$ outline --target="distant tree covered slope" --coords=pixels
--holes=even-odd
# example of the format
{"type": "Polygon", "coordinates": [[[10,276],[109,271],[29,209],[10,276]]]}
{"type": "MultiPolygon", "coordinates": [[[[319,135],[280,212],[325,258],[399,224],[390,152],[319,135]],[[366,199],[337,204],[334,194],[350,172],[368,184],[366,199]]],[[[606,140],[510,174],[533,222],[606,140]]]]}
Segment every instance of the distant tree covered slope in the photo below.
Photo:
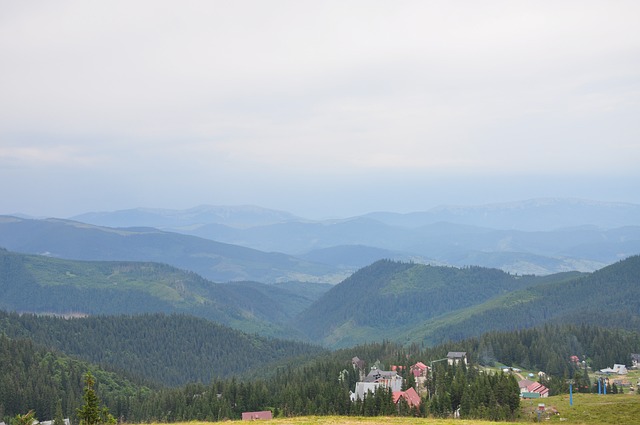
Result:
{"type": "Polygon", "coordinates": [[[0,249],[0,308],[11,311],[65,314],[73,313],[88,314],[128,314],[162,312],[169,313],[187,313],[244,330],[271,335],[303,337],[295,334],[286,324],[294,314],[307,307],[318,296],[314,294],[304,297],[303,291],[295,292],[296,284],[274,286],[253,282],[238,282],[222,284],[209,281],[192,272],[187,272],[164,264],[145,262],[110,262],[66,260],[34,255],[19,254],[0,249]]]}
{"type": "Polygon", "coordinates": [[[405,344],[414,343],[431,345],[450,340],[454,341],[480,335],[493,330],[513,330],[533,327],[547,323],[591,324],[630,329],[640,329],[640,256],[634,256],[589,274],[573,272],[540,277],[511,275],[498,270],[478,267],[455,268],[386,261],[380,261],[362,269],[329,291],[300,316],[297,324],[311,337],[335,347],[347,346],[369,341],[378,341],[384,338],[405,344]]]}
{"type": "Polygon", "coordinates": [[[556,280],[549,276],[540,284],[500,296],[470,308],[426,321],[403,335],[408,341],[434,343],[449,339],[458,340],[496,330],[509,330],[527,328],[547,323],[589,324],[635,330],[640,329],[640,256],[634,256],[587,275],[573,276],[569,274],[558,275],[556,280]]]}
{"type": "Polygon", "coordinates": [[[330,290],[299,317],[297,323],[310,337],[323,339],[331,344],[342,345],[348,340],[359,342],[379,339],[383,337],[394,339],[394,335],[400,330],[413,327],[426,320],[449,312],[474,306],[500,294],[517,290],[537,282],[539,278],[514,276],[498,270],[478,267],[459,268],[432,266],[382,260],[360,270],[330,290]]]}

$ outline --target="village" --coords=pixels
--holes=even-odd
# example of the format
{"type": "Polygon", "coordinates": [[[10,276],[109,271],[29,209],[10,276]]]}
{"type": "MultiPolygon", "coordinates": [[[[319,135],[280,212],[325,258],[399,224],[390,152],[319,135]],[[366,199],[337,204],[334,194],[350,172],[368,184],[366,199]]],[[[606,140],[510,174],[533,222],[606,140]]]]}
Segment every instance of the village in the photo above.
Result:
{"type": "MultiPolygon", "coordinates": [[[[431,361],[429,366],[422,362],[418,362],[411,366],[409,371],[415,379],[416,386],[403,390],[403,378],[400,374],[401,366],[392,365],[389,371],[379,369],[375,363],[365,377],[364,372],[364,361],[354,356],[352,362],[353,368],[360,371],[361,379],[356,383],[355,390],[350,393],[351,401],[364,400],[368,393],[372,394],[379,388],[391,389],[393,396],[393,401],[396,405],[402,400],[406,401],[409,407],[419,407],[423,396],[428,394],[426,383],[433,364],[444,360],[450,366],[462,363],[466,366],[469,365],[466,352],[448,352],[446,358],[431,361]]],[[[606,395],[606,387],[610,388],[615,385],[620,391],[634,392],[640,384],[640,374],[636,374],[636,383],[627,378],[628,370],[625,364],[615,364],[610,368],[601,369],[591,373],[592,382],[601,383],[601,392],[606,395]]],[[[504,374],[512,374],[517,378],[521,399],[530,399],[547,398],[550,394],[549,388],[539,382],[547,378],[546,372],[540,371],[536,374],[529,372],[525,378],[521,369],[512,367],[499,368],[504,374]]],[[[632,353],[630,356],[632,367],[636,371],[640,369],[640,354],[632,353]]],[[[568,359],[577,367],[586,366],[584,362],[580,362],[579,357],[574,355],[568,359]]]]}
{"type": "MultiPolygon", "coordinates": [[[[366,374],[365,361],[356,356],[352,358],[351,362],[353,369],[359,372],[360,379],[355,386],[355,390],[350,392],[350,401],[364,400],[368,395],[372,395],[379,389],[388,389],[392,391],[393,403],[397,405],[403,400],[409,408],[419,408],[423,398],[428,396],[427,381],[430,373],[436,363],[446,361],[449,366],[460,364],[469,365],[466,352],[448,352],[445,358],[430,361],[428,365],[423,362],[417,362],[409,367],[409,372],[415,380],[415,387],[411,386],[403,390],[404,379],[401,375],[403,366],[391,365],[388,371],[381,369],[379,362],[374,363],[366,374]]],[[[630,354],[632,368],[635,372],[633,376],[636,380],[635,384],[626,376],[630,373],[625,364],[615,364],[610,368],[592,371],[588,367],[593,382],[601,382],[601,393],[606,395],[606,388],[614,385],[622,391],[635,392],[636,388],[640,386],[640,354],[630,354]]],[[[513,367],[505,367],[489,369],[494,372],[514,375],[517,380],[522,400],[531,400],[548,398],[550,394],[549,388],[539,382],[547,378],[546,372],[540,371],[536,374],[530,372],[525,376],[521,369],[513,367]]],[[[243,412],[242,420],[272,419],[272,411],[261,411],[257,412],[243,412]]],[[[537,403],[536,412],[549,415],[558,414],[557,408],[551,406],[547,406],[543,403],[537,403]]],[[[580,361],[579,357],[574,355],[568,359],[577,368],[586,366],[580,361]]]]}
{"type": "MultiPolygon", "coordinates": [[[[380,389],[391,390],[393,403],[399,407],[399,403],[404,403],[411,409],[419,409],[424,399],[432,397],[428,389],[428,380],[436,363],[445,362],[449,366],[460,365],[471,366],[466,352],[448,352],[445,358],[428,361],[429,365],[419,361],[404,370],[405,366],[391,365],[388,370],[382,369],[379,360],[372,365],[367,374],[365,361],[356,356],[351,359],[351,367],[358,373],[359,379],[356,383],[354,391],[350,391],[350,402],[362,401],[380,389]],[[409,373],[416,385],[406,387],[403,376],[409,373]]],[[[640,385],[640,354],[632,353],[630,357],[630,367],[618,362],[610,367],[593,371],[576,355],[570,356],[568,360],[577,369],[586,370],[592,384],[598,386],[598,394],[607,394],[607,388],[616,388],[616,393],[634,393],[640,385]]],[[[530,400],[531,412],[548,417],[559,413],[554,406],[547,406],[540,400],[550,396],[550,390],[540,382],[548,378],[545,372],[526,372],[516,367],[478,367],[480,371],[486,373],[500,373],[514,376],[518,383],[521,401],[530,400]]],[[[273,420],[273,413],[270,409],[263,411],[250,411],[242,413],[242,420],[273,420]]],[[[54,425],[54,421],[35,421],[30,425],[54,425]]],[[[64,419],[63,424],[70,425],[70,419],[64,419]]],[[[346,368],[338,379],[344,379],[346,368]]],[[[453,412],[454,417],[459,417],[459,412],[453,412]]],[[[6,425],[3,421],[0,425],[6,425]]]]}

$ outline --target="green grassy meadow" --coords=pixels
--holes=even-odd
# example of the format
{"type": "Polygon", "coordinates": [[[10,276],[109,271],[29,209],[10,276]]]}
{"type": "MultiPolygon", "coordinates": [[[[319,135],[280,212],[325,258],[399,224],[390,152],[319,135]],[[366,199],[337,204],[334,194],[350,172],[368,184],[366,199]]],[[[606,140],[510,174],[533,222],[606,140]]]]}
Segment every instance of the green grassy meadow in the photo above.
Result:
{"type": "MultiPolygon", "coordinates": [[[[640,395],[630,394],[624,394],[601,396],[594,394],[573,394],[573,403],[571,407],[569,395],[564,395],[535,400],[523,400],[522,405],[522,414],[518,421],[509,423],[534,423],[538,420],[535,411],[538,407],[538,403],[544,403],[546,407],[554,407],[559,414],[543,415],[543,422],[576,425],[594,425],[605,424],[628,425],[640,425],[640,395]]],[[[396,417],[357,417],[335,416],[307,416],[290,418],[278,418],[268,421],[269,425],[485,425],[502,423],[483,420],[438,419],[426,418],[396,417]]],[[[186,422],[172,425],[212,425],[208,422],[186,422]]]]}

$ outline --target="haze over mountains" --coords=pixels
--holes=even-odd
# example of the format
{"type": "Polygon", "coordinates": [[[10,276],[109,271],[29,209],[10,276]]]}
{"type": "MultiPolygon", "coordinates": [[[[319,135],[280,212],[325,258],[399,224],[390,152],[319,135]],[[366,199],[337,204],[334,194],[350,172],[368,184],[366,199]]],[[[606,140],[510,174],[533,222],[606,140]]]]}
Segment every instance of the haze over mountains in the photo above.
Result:
{"type": "Polygon", "coordinates": [[[608,203],[567,199],[541,199],[514,203],[464,207],[439,207],[428,211],[405,214],[377,212],[356,217],[316,221],[300,218],[288,213],[251,206],[228,207],[202,206],[186,210],[138,209],[84,214],[67,220],[55,219],[38,220],[5,217],[0,224],[0,246],[20,252],[50,255],[68,259],[154,261],[193,271],[216,282],[247,280],[266,282],[300,281],[337,283],[358,269],[381,259],[389,259],[456,266],[477,265],[497,268],[514,273],[540,275],[574,270],[593,271],[613,262],[640,252],[640,206],[634,204],[608,203]]]}
{"type": "MultiPolygon", "coordinates": [[[[216,281],[237,280],[279,281],[294,280],[317,281],[336,283],[357,269],[384,258],[425,263],[462,266],[477,265],[497,268],[514,273],[542,275],[564,271],[592,271],[634,254],[640,252],[640,206],[635,204],[609,203],[572,199],[536,199],[520,202],[462,207],[443,206],[426,211],[403,214],[388,212],[377,212],[355,217],[321,220],[308,220],[288,213],[251,206],[228,207],[202,206],[186,210],[138,209],[84,214],[70,218],[76,221],[101,226],[124,228],[145,226],[159,229],[163,232],[146,229],[127,229],[139,239],[153,240],[154,249],[137,248],[133,258],[112,249],[110,256],[99,255],[75,257],[70,253],[56,254],[67,258],[100,259],[127,259],[160,261],[192,270],[216,281]],[[162,254],[164,244],[184,246],[183,259],[178,261],[162,254]],[[266,254],[218,245],[197,239],[177,235],[177,233],[270,253],[266,254]],[[262,269],[258,266],[251,268],[246,262],[246,257],[263,258],[259,262],[270,266],[262,269]],[[233,261],[234,251],[245,259],[233,261]],[[274,252],[288,254],[276,260],[274,252]]],[[[0,245],[23,252],[38,253],[47,251],[55,253],[64,249],[48,249],[41,239],[38,245],[7,245],[0,238],[0,245]]]]}
{"type": "MultiPolygon", "coordinates": [[[[332,347],[388,338],[398,341],[436,343],[448,338],[473,336],[515,321],[504,319],[515,314],[512,305],[542,312],[542,316],[532,313],[519,325],[524,327],[561,319],[585,320],[582,308],[593,308],[593,294],[599,288],[609,288],[597,298],[602,306],[614,301],[621,286],[629,294],[635,290],[628,273],[607,273],[603,270],[637,270],[640,250],[640,207],[632,204],[616,204],[571,200],[537,200],[518,203],[461,208],[443,208],[412,214],[373,213],[358,217],[313,221],[258,207],[200,207],[184,211],[139,209],[106,213],[89,213],[71,220],[0,217],[0,246],[8,250],[2,253],[4,296],[0,307],[8,310],[63,313],[108,314],[163,312],[191,314],[245,331],[274,336],[317,341],[332,347]],[[567,299],[575,299],[576,308],[556,307],[567,299]],[[609,282],[597,280],[602,275],[613,276],[609,282]],[[479,227],[489,223],[501,228],[479,227]]],[[[598,320],[618,326],[636,322],[637,311],[630,305],[624,323],[606,314],[598,320]]]]}

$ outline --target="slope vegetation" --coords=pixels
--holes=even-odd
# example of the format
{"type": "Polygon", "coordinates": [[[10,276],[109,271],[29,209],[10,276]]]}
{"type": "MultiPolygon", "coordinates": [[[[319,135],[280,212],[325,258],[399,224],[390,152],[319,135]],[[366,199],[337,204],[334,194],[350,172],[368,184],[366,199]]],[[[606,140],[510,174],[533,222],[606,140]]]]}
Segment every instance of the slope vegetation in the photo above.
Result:
{"type": "Polygon", "coordinates": [[[186,313],[247,331],[277,336],[296,336],[287,324],[297,312],[304,310],[320,293],[301,289],[315,284],[298,285],[294,283],[271,285],[253,282],[237,282],[226,284],[213,283],[191,272],[186,272],[164,264],[141,262],[109,262],[64,260],[42,256],[19,254],[0,249],[0,289],[3,295],[0,299],[0,308],[11,311],[81,315],[108,314],[128,314],[162,312],[169,313],[186,313]]]}
{"type": "Polygon", "coordinates": [[[208,383],[215,378],[225,378],[244,374],[302,356],[314,356],[324,351],[318,347],[303,343],[260,337],[243,333],[193,316],[153,314],[130,316],[99,316],[70,319],[5,313],[0,311],[0,335],[4,334],[12,338],[27,338],[39,345],[48,347],[142,380],[174,386],[194,382],[208,383]]]}
{"type": "Polygon", "coordinates": [[[506,294],[465,310],[454,312],[425,322],[413,329],[413,337],[407,333],[403,336],[415,342],[421,341],[431,343],[449,339],[461,339],[493,330],[506,330],[526,328],[546,323],[594,324],[603,326],[623,328],[634,330],[640,328],[640,262],[640,256],[634,256],[587,275],[577,276],[570,274],[557,275],[557,280],[549,277],[540,284],[506,294]]]}
{"type": "Polygon", "coordinates": [[[572,272],[540,277],[511,275],[497,270],[477,267],[462,268],[440,267],[382,261],[360,270],[351,277],[330,290],[299,317],[298,324],[304,332],[330,346],[343,346],[361,342],[388,339],[406,344],[413,343],[433,345],[448,340],[461,340],[495,330],[511,330],[527,328],[547,323],[592,324],[637,330],[640,326],[640,256],[634,256],[589,274],[572,272]]]}
{"type": "Polygon", "coordinates": [[[524,288],[540,281],[540,278],[514,276],[499,270],[476,267],[461,268],[433,266],[382,260],[360,270],[330,290],[299,317],[297,323],[305,333],[315,339],[320,339],[329,345],[340,346],[385,338],[397,340],[400,330],[413,329],[422,322],[451,312],[475,306],[498,295],[524,288]]]}

